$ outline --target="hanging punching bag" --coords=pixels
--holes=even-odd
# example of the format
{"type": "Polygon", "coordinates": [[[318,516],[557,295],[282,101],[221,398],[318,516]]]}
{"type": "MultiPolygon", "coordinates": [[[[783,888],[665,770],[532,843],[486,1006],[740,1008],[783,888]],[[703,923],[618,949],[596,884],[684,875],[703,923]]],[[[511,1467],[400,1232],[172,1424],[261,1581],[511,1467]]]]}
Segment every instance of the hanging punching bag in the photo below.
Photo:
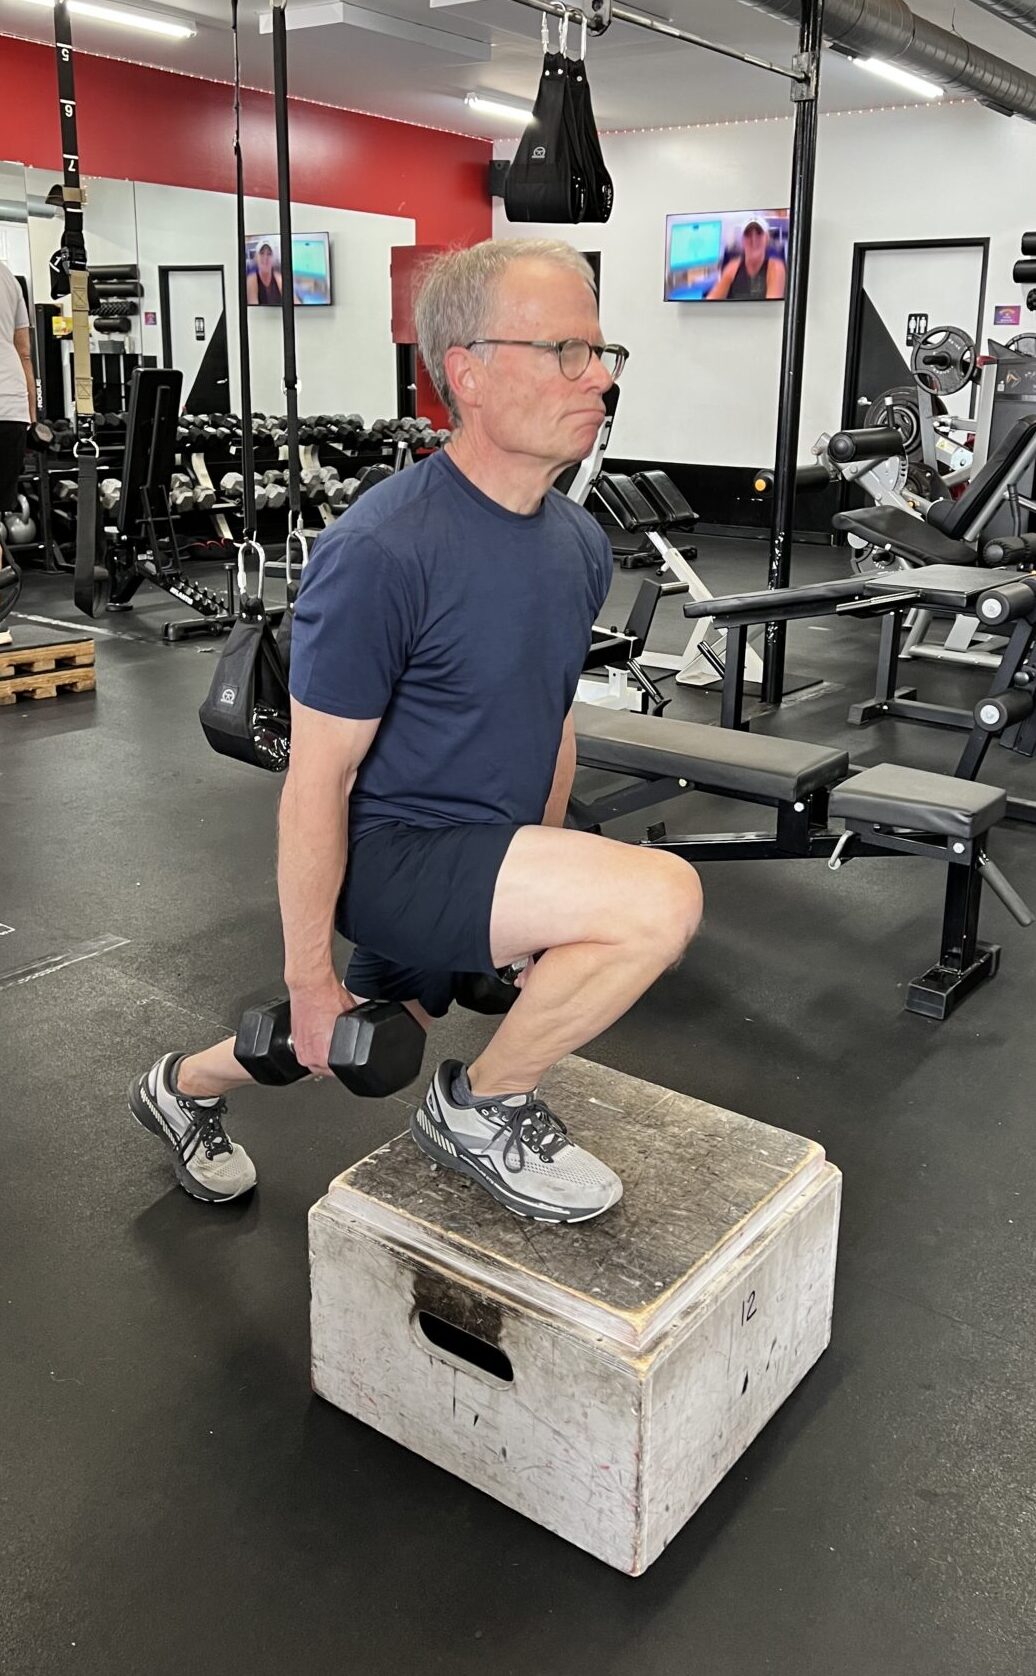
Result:
{"type": "Polygon", "coordinates": [[[566,119],[566,106],[570,92],[565,53],[546,53],[532,116],[505,180],[504,199],[506,217],[513,222],[576,223],[583,218],[586,201],[586,182],[572,144],[572,122],[566,119]]]}

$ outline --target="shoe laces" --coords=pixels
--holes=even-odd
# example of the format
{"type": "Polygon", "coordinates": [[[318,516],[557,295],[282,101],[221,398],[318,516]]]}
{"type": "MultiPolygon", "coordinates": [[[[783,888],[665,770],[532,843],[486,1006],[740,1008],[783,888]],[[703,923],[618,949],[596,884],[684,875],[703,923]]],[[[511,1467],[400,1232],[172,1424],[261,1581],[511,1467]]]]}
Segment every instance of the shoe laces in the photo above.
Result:
{"type": "Polygon", "coordinates": [[[543,1101],[533,1098],[516,1110],[506,1125],[509,1133],[502,1157],[505,1166],[515,1174],[523,1168],[527,1149],[546,1162],[553,1163],[558,1153],[569,1145],[566,1126],[543,1101]]]}
{"type": "Polygon", "coordinates": [[[179,1100],[178,1105],[189,1120],[188,1126],[179,1144],[178,1151],[184,1163],[188,1163],[201,1146],[210,1163],[219,1155],[230,1155],[233,1148],[223,1126],[223,1120],[227,1109],[225,1100],[221,1099],[212,1107],[200,1110],[192,1103],[179,1100]]]}

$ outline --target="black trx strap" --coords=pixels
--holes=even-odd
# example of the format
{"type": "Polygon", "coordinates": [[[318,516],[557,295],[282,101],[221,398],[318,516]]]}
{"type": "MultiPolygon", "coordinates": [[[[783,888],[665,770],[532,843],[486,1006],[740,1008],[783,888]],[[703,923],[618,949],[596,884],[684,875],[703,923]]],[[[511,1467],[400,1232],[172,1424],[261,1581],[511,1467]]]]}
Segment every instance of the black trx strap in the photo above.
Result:
{"type": "Polygon", "coordinates": [[[238,0],[231,0],[234,41],[235,145],[237,188],[238,271],[243,491],[245,531],[238,553],[239,616],[215,670],[208,695],[199,710],[200,721],[211,746],[220,753],[274,772],[287,769],[290,747],[290,704],[287,680],[287,660],[290,653],[290,614],[296,588],[291,569],[293,543],[303,564],[307,553],[302,527],[298,442],[297,379],[294,331],[294,303],[287,140],[286,45],[282,5],[274,4],[274,30],[281,243],[281,277],[286,396],[288,419],[290,527],[286,552],[289,602],[280,633],[275,639],[263,605],[265,555],[257,540],[247,305],[247,281],[238,27],[238,0]],[[259,559],[256,592],[250,592],[245,556],[253,554],[259,559]]]}
{"type": "Polygon", "coordinates": [[[64,238],[58,257],[61,271],[56,294],[70,295],[72,316],[72,373],[76,439],[74,452],[78,463],[78,497],[73,597],[77,608],[92,618],[103,610],[110,592],[110,572],[104,562],[106,545],[98,505],[98,448],[95,438],[93,387],[90,346],[90,286],[83,226],[83,194],[81,188],[72,38],[67,0],[56,0],[54,11],[56,53],[63,168],[62,202],[64,213],[64,238]]]}
{"type": "Polygon", "coordinates": [[[244,546],[256,547],[257,522],[248,322],[246,232],[243,158],[241,142],[241,92],[238,11],[238,0],[231,0],[232,29],[234,53],[234,93],[237,237],[238,253],[239,366],[241,393],[241,443],[243,484],[244,546]]]}
{"type": "Polygon", "coordinates": [[[286,670],[289,666],[292,616],[299,585],[293,570],[297,561],[300,575],[309,557],[301,505],[301,459],[300,455],[291,208],[290,162],[287,86],[287,42],[284,0],[271,0],[274,71],[274,96],[278,177],[279,226],[281,257],[281,303],[283,338],[283,384],[286,406],[288,503],[288,530],[285,554],[287,605],[276,638],[286,670]]]}

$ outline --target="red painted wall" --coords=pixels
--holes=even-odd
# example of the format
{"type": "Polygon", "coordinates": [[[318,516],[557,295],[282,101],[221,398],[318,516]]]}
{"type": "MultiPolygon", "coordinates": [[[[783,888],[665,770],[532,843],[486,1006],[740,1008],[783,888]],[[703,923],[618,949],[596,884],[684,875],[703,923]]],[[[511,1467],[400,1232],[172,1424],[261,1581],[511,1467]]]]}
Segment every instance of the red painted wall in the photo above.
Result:
{"type": "MultiPolygon", "coordinates": [[[[488,142],[294,100],[289,101],[293,197],[296,201],[414,218],[417,243],[466,245],[491,236],[492,212],[486,179],[493,148],[488,142]]],[[[234,190],[232,91],[229,86],[77,53],[75,63],[81,167],[84,174],[230,192],[234,190]]],[[[60,170],[60,144],[54,51],[48,47],[0,36],[0,158],[60,170]]],[[[275,137],[272,96],[248,91],[243,95],[243,145],[248,193],[276,197],[275,137]]]]}

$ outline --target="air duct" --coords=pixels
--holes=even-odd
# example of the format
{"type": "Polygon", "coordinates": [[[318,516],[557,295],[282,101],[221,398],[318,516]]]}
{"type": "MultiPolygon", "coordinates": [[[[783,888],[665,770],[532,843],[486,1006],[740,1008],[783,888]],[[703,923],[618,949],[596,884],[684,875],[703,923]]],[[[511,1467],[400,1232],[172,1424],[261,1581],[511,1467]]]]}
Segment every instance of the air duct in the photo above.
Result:
{"type": "Polygon", "coordinates": [[[1036,37],[1036,4],[1022,0],[974,0],[975,4],[1004,21],[1036,37]]]}
{"type": "MultiPolygon", "coordinates": [[[[914,14],[904,0],[825,0],[824,37],[833,46],[855,56],[878,57],[925,75],[942,86],[948,94],[973,98],[1007,115],[1021,115],[1036,121],[1036,77],[959,36],[914,14]]],[[[801,0],[740,0],[744,4],[798,25],[801,13],[801,0]]],[[[1019,3],[1012,8],[1017,12],[1029,11],[1019,3]]]]}

